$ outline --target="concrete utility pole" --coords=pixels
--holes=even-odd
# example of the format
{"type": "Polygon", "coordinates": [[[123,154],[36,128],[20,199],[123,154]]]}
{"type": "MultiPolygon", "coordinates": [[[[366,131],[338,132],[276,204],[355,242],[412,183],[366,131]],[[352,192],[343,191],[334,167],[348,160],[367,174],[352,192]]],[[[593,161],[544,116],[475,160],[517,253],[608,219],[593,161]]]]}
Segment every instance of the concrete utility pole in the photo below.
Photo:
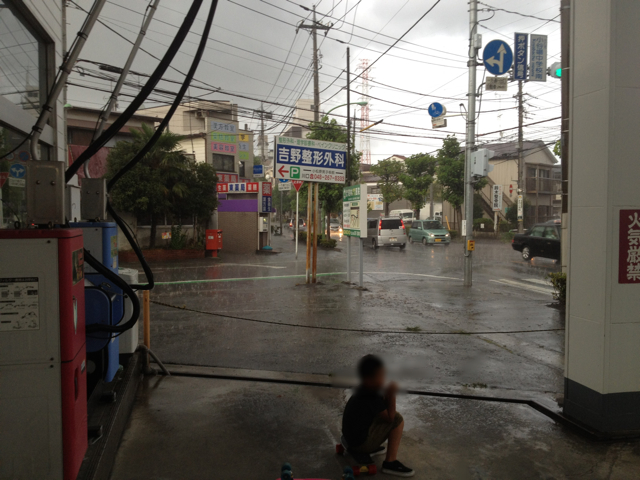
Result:
{"type": "MultiPolygon", "coordinates": [[[[518,80],[518,93],[517,97],[518,101],[518,122],[519,120],[518,130],[518,195],[522,195],[524,201],[524,196],[526,191],[526,187],[524,183],[524,167],[523,144],[523,119],[524,115],[523,100],[523,80],[518,80]]],[[[522,218],[518,219],[518,233],[524,233],[524,203],[523,204],[522,218]]]]}
{"type": "Polygon", "coordinates": [[[265,141],[264,137],[265,133],[264,114],[265,114],[263,106],[263,103],[261,102],[260,114],[261,118],[260,142],[261,148],[261,161],[262,165],[266,165],[265,152],[265,141]]]}
{"type": "Polygon", "coordinates": [[[322,30],[326,32],[331,29],[332,25],[326,26],[316,21],[316,10],[314,4],[313,9],[313,19],[311,24],[302,23],[297,27],[296,32],[300,29],[305,29],[311,31],[313,47],[314,85],[314,122],[318,122],[319,120],[320,97],[319,88],[319,59],[317,41],[317,30],[322,30]]]}
{"type": "Polygon", "coordinates": [[[561,96],[562,100],[561,111],[561,170],[562,186],[561,221],[561,259],[562,271],[566,274],[568,261],[567,254],[569,244],[568,231],[568,186],[569,164],[569,128],[570,94],[569,82],[571,73],[569,68],[570,62],[570,40],[571,36],[570,25],[570,12],[571,4],[570,0],[561,0],[561,65],[562,69],[561,82],[561,96]]]}
{"type": "Polygon", "coordinates": [[[464,252],[464,286],[472,286],[472,250],[469,249],[470,243],[473,239],[473,202],[474,188],[472,172],[472,163],[471,155],[474,150],[475,143],[476,107],[476,69],[477,63],[476,59],[477,53],[476,41],[477,21],[477,0],[469,0],[469,49],[468,54],[469,58],[468,63],[469,72],[468,91],[468,102],[467,123],[465,157],[465,193],[464,197],[465,213],[466,238],[464,252]]]}
{"type": "MultiPolygon", "coordinates": [[[[350,48],[347,46],[346,55],[346,59],[347,63],[346,68],[346,78],[347,100],[347,117],[346,121],[347,139],[347,174],[350,170],[351,162],[351,151],[350,106],[350,48]]],[[[351,245],[350,236],[347,236],[347,282],[351,284],[351,245]]],[[[351,180],[347,179],[347,186],[351,186],[351,180]]]]}

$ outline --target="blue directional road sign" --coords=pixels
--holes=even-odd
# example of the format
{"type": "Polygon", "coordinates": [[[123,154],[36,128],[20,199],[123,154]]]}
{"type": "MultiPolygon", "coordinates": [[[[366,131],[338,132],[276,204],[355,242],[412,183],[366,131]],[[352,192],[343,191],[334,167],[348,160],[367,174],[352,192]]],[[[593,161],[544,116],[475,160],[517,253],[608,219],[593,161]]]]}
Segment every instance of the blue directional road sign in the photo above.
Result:
{"type": "Polygon", "coordinates": [[[487,44],[483,52],[483,61],[486,69],[493,75],[502,75],[508,72],[513,63],[513,53],[511,47],[505,42],[501,40],[493,40],[487,44]]]}
{"type": "Polygon", "coordinates": [[[431,117],[436,118],[442,116],[446,111],[445,107],[440,103],[436,102],[435,102],[429,106],[428,112],[431,117]]]}
{"type": "Polygon", "coordinates": [[[10,170],[10,176],[19,179],[25,178],[26,170],[25,166],[16,163],[16,164],[11,165],[10,170]]]}
{"type": "Polygon", "coordinates": [[[289,180],[288,179],[280,178],[279,181],[281,183],[287,183],[289,180]]]}

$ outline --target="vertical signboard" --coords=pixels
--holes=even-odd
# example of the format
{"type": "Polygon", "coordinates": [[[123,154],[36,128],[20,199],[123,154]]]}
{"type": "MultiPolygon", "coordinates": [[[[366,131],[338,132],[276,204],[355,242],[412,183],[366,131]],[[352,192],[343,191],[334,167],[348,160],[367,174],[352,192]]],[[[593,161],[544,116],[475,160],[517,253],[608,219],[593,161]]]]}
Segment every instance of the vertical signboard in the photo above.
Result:
{"type": "Polygon", "coordinates": [[[260,213],[272,213],[272,184],[269,182],[260,182],[260,194],[259,196],[261,204],[259,205],[260,213]]]}
{"type": "Polygon", "coordinates": [[[640,209],[626,209],[620,210],[619,245],[619,268],[618,283],[624,284],[635,283],[640,283],[640,209]]]}
{"type": "Polygon", "coordinates": [[[343,193],[343,234],[350,237],[367,238],[367,185],[363,184],[344,188],[343,193]]]}
{"type": "Polygon", "coordinates": [[[514,55],[514,80],[526,80],[527,76],[528,54],[528,34],[522,33],[515,33],[515,40],[514,44],[515,48],[514,55]]]}
{"type": "Polygon", "coordinates": [[[529,81],[546,82],[547,70],[547,36],[543,35],[531,34],[530,43],[531,43],[530,52],[530,67],[529,81]]]}
{"type": "Polygon", "coordinates": [[[502,211],[503,191],[503,185],[493,185],[492,190],[492,207],[494,212],[502,211]]]}
{"type": "Polygon", "coordinates": [[[517,220],[523,220],[523,195],[518,195],[517,204],[517,220]]]}

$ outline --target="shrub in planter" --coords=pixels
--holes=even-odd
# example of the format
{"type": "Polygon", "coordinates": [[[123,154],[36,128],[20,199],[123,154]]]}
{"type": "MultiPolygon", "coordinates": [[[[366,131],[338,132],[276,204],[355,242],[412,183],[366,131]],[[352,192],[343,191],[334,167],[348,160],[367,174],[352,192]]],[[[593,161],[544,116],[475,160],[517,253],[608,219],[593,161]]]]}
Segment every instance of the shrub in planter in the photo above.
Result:
{"type": "Polygon", "coordinates": [[[449,230],[451,240],[452,240],[458,237],[458,231],[454,230],[449,230]]]}
{"type": "Polygon", "coordinates": [[[515,234],[510,232],[505,232],[501,234],[501,240],[506,243],[511,243],[513,239],[515,234]]]}
{"type": "Polygon", "coordinates": [[[553,298],[563,304],[567,303],[566,302],[566,284],[567,278],[565,273],[557,273],[551,273],[547,275],[554,290],[553,298]]]}
{"type": "Polygon", "coordinates": [[[473,225],[473,230],[481,232],[493,232],[494,228],[493,221],[488,218],[479,218],[474,220],[473,225]]]}
{"type": "Polygon", "coordinates": [[[319,242],[322,247],[327,248],[335,248],[337,244],[337,241],[333,239],[324,239],[319,242]]]}
{"type": "Polygon", "coordinates": [[[188,238],[186,232],[183,232],[182,227],[179,225],[171,227],[171,238],[169,244],[169,249],[180,250],[186,248],[188,238]]]}

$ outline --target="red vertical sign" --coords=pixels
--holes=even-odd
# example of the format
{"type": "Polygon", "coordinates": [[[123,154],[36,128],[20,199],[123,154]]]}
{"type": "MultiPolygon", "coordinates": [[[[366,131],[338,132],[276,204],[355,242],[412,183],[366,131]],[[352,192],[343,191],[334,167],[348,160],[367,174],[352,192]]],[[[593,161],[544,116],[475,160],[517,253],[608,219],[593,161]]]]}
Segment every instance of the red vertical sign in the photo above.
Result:
{"type": "Polygon", "coordinates": [[[618,283],[640,283],[640,209],[620,210],[619,249],[619,270],[618,283]]]}

